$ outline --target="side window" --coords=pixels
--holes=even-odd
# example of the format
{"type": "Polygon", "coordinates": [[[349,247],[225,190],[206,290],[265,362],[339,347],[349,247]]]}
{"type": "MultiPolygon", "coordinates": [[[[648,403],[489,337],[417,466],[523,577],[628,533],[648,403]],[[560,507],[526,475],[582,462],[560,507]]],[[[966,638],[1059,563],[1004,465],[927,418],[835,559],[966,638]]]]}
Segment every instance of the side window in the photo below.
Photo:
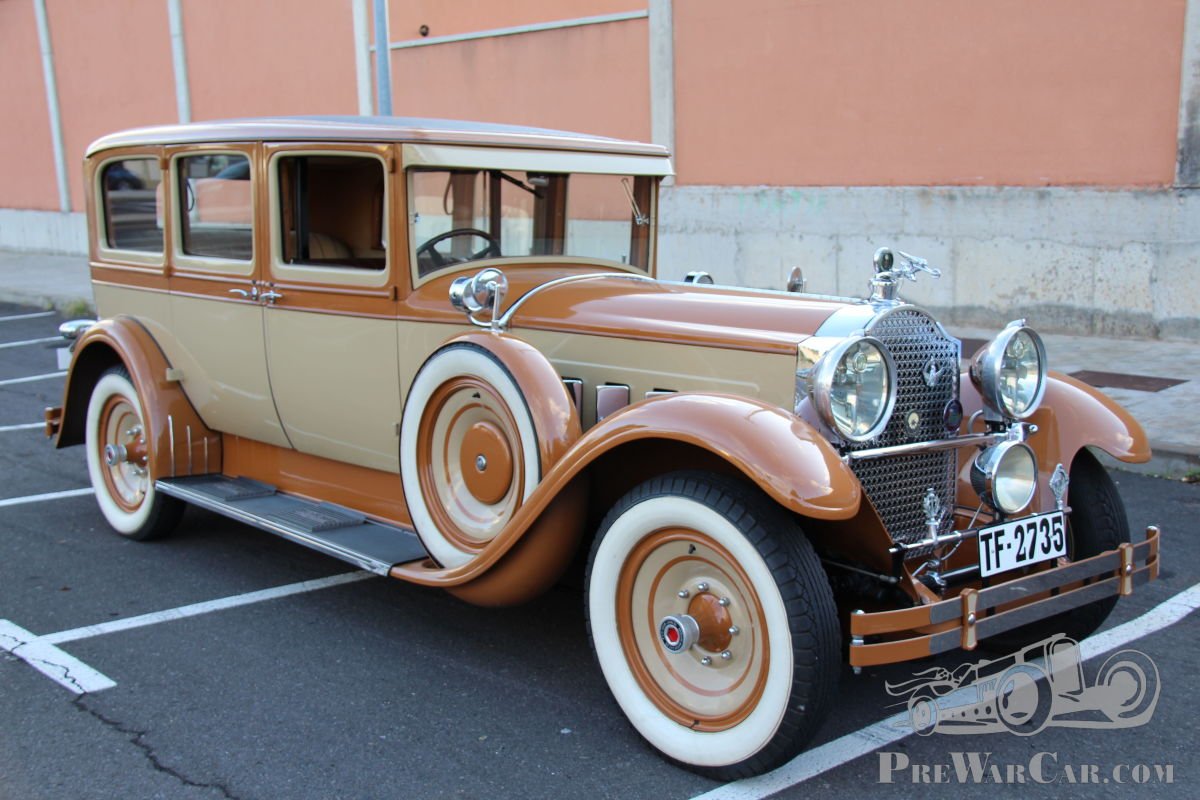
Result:
{"type": "Polygon", "coordinates": [[[279,155],[274,171],[278,202],[278,240],[283,264],[381,271],[386,265],[385,169],[382,162],[372,157],[341,155],[309,155],[279,155]]]}
{"type": "Polygon", "coordinates": [[[252,237],[253,205],[249,159],[245,155],[221,153],[179,157],[177,161],[179,195],[181,250],[186,255],[245,261],[252,258],[252,237]]]}
{"type": "Polygon", "coordinates": [[[158,254],[163,252],[163,235],[160,187],[162,179],[158,158],[127,158],[108,162],[103,166],[100,177],[100,189],[104,229],[104,241],[107,248],[158,254]]]}

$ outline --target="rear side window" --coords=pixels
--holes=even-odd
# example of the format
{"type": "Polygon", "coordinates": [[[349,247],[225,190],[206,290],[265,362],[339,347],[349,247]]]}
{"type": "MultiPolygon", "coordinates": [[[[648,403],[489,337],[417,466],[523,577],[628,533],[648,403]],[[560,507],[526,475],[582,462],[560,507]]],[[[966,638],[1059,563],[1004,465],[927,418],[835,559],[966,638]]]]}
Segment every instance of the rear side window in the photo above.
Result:
{"type": "Polygon", "coordinates": [[[159,254],[163,252],[163,231],[161,207],[161,189],[162,175],[157,158],[129,158],[107,162],[102,169],[100,179],[100,190],[102,201],[105,243],[108,248],[159,254]]]}
{"type": "Polygon", "coordinates": [[[253,208],[250,160],[243,154],[220,153],[180,157],[177,161],[182,252],[188,255],[242,261],[248,261],[252,258],[253,230],[253,208]]]}
{"type": "Polygon", "coordinates": [[[285,264],[381,271],[386,266],[385,215],[385,170],[382,162],[372,157],[337,155],[287,155],[278,157],[276,169],[278,185],[281,260],[285,264]]]}

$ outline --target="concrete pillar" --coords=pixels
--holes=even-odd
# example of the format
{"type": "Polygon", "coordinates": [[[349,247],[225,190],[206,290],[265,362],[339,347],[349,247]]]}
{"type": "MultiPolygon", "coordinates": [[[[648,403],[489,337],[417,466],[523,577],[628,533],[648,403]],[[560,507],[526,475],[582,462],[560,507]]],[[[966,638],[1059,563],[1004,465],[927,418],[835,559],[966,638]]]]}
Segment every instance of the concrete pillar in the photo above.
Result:
{"type": "Polygon", "coordinates": [[[1187,0],[1182,58],[1178,131],[1177,162],[1175,184],[1179,187],[1200,187],[1200,0],[1187,0]]]}
{"type": "Polygon", "coordinates": [[[372,86],[371,81],[370,42],[368,0],[350,0],[352,5],[356,76],[358,114],[363,116],[372,114],[372,103],[371,98],[372,86]]]}
{"type": "Polygon", "coordinates": [[[653,143],[664,145],[674,154],[675,142],[675,82],[673,36],[673,13],[672,0],[649,0],[649,53],[651,108],[651,134],[653,143]]]}
{"type": "Polygon", "coordinates": [[[179,123],[187,123],[192,121],[190,97],[190,84],[187,63],[181,0],[167,0],[167,6],[176,94],[177,112],[179,123]]]}
{"type": "Polygon", "coordinates": [[[71,212],[70,197],[68,183],[53,55],[45,0],[34,0],[34,4],[46,97],[60,208],[62,212],[71,212]]]}

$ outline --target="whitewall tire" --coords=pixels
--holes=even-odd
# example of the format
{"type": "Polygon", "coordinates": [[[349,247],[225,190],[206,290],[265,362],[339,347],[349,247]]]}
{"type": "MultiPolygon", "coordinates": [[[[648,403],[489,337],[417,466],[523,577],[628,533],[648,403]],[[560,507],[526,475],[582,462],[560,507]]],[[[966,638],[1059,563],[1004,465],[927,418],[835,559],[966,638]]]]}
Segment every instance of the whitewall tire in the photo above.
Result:
{"type": "Polygon", "coordinates": [[[721,780],[736,779],[774,768],[798,753],[829,711],[840,670],[839,631],[832,594],[815,552],[796,525],[761,493],[736,481],[709,473],[677,473],[647,481],[624,497],[606,517],[592,550],[587,579],[587,613],[594,652],[613,695],[635,728],[656,749],[682,765],[721,780]]]}
{"type": "Polygon", "coordinates": [[[441,565],[450,568],[468,563],[501,531],[541,480],[541,464],[534,422],[516,380],[493,354],[470,343],[455,343],[437,352],[423,365],[410,388],[403,413],[400,442],[400,458],[404,495],[416,531],[430,555],[441,565]]]}
{"type": "Polygon", "coordinates": [[[180,501],[157,493],[149,469],[149,435],[146,429],[142,403],[124,368],[113,368],[104,373],[93,388],[87,410],[85,434],[88,470],[99,508],[111,527],[127,538],[142,540],[166,535],[177,523],[184,507],[180,501]]]}

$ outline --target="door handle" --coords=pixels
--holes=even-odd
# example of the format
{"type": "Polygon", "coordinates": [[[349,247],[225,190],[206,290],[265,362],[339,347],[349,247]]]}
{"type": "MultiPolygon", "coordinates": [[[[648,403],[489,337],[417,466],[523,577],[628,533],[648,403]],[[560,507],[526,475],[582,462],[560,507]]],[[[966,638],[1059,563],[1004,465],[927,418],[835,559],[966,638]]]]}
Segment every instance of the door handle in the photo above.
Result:
{"type": "Polygon", "coordinates": [[[259,298],[269,304],[273,305],[275,301],[283,297],[283,294],[276,292],[273,290],[268,290],[259,294],[259,298]]]}
{"type": "Polygon", "coordinates": [[[227,290],[230,294],[238,296],[245,299],[256,300],[258,299],[258,292],[257,287],[253,287],[249,290],[236,288],[227,290]]]}

